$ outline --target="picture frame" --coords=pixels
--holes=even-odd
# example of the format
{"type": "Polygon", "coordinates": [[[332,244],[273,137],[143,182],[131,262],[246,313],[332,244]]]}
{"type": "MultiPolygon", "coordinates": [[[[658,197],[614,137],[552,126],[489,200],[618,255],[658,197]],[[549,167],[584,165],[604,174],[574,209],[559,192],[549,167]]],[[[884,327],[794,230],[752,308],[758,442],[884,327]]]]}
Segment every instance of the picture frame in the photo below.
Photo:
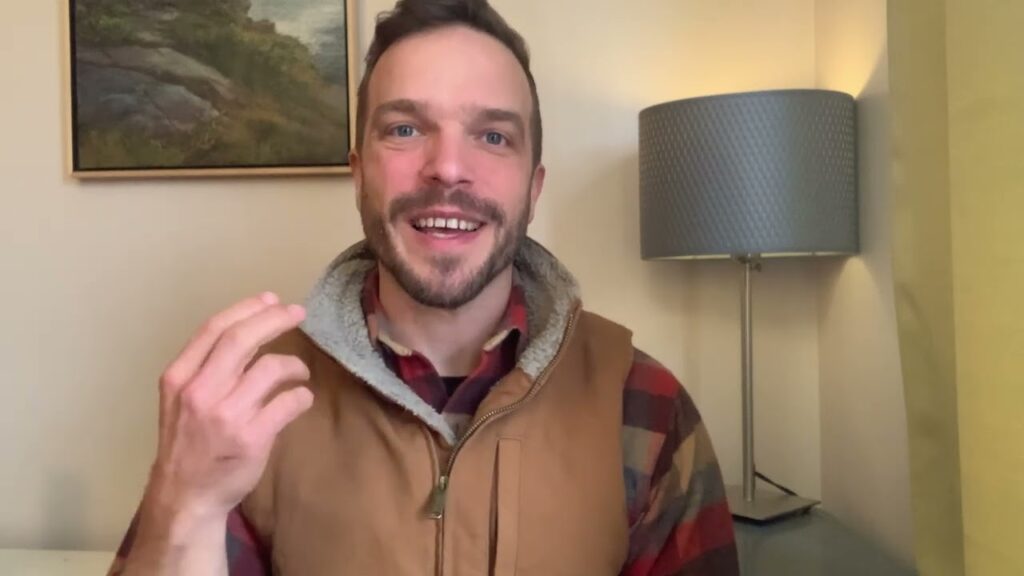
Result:
{"type": "Polygon", "coordinates": [[[354,144],[357,79],[355,0],[64,0],[66,165],[68,175],[78,179],[351,174],[347,153],[354,144]]]}

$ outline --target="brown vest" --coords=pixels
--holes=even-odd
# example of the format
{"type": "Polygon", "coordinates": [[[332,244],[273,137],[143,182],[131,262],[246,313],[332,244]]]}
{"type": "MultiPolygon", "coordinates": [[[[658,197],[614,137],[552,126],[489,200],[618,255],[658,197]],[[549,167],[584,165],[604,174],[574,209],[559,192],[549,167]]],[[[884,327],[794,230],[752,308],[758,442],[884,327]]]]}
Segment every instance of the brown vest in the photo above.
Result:
{"type": "Polygon", "coordinates": [[[266,471],[255,491],[243,503],[243,511],[270,548],[274,573],[289,576],[343,575],[429,576],[615,576],[627,558],[628,534],[621,440],[623,386],[633,360],[629,331],[600,317],[582,311],[570,324],[557,356],[534,383],[518,368],[497,383],[481,404],[448,469],[453,449],[416,417],[386,399],[318,348],[303,332],[295,331],[279,339],[267,351],[297,355],[309,365],[315,406],[286,429],[278,439],[266,471]],[[451,471],[443,495],[438,489],[447,471],[451,471]]]}

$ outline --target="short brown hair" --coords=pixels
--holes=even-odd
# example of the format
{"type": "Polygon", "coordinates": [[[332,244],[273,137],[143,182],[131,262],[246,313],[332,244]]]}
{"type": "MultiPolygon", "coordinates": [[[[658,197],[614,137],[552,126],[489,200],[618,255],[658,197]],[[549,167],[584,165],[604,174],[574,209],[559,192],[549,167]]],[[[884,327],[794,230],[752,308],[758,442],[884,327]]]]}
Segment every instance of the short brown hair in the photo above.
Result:
{"type": "Polygon", "coordinates": [[[533,107],[530,122],[533,166],[539,165],[542,151],[542,124],[536,84],[530,69],[530,58],[527,46],[521,35],[517,32],[484,0],[399,0],[393,10],[379,14],[377,18],[374,36],[366,57],[366,70],[359,86],[356,119],[356,147],[360,150],[364,141],[368,112],[366,108],[369,81],[380,57],[389,47],[409,36],[447,26],[464,25],[489,35],[496,39],[509,49],[520,64],[528,79],[533,107]]]}

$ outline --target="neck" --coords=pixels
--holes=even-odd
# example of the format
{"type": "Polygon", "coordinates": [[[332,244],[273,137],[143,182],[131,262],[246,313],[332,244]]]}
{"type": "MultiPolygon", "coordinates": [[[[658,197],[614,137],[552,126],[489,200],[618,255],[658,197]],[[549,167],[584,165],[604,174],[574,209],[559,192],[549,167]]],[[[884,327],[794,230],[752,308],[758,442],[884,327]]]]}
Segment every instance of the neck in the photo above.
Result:
{"type": "Polygon", "coordinates": [[[484,288],[477,297],[457,309],[449,310],[424,306],[410,297],[386,268],[380,267],[380,300],[384,315],[382,326],[386,334],[402,345],[416,351],[428,359],[441,376],[467,376],[479,360],[484,344],[491,338],[507,307],[512,285],[512,267],[510,266],[484,288]]]}

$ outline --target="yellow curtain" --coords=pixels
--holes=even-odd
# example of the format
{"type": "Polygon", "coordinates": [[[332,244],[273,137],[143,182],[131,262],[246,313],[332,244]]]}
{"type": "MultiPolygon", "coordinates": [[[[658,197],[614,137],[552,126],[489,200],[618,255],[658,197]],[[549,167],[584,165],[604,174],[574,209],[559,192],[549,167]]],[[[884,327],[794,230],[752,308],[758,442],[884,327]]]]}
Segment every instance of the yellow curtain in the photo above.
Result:
{"type": "Polygon", "coordinates": [[[925,575],[1024,575],[1024,2],[1013,0],[889,0],[890,82],[893,100],[894,190],[894,270],[909,427],[915,535],[919,571],[925,575]]]}

